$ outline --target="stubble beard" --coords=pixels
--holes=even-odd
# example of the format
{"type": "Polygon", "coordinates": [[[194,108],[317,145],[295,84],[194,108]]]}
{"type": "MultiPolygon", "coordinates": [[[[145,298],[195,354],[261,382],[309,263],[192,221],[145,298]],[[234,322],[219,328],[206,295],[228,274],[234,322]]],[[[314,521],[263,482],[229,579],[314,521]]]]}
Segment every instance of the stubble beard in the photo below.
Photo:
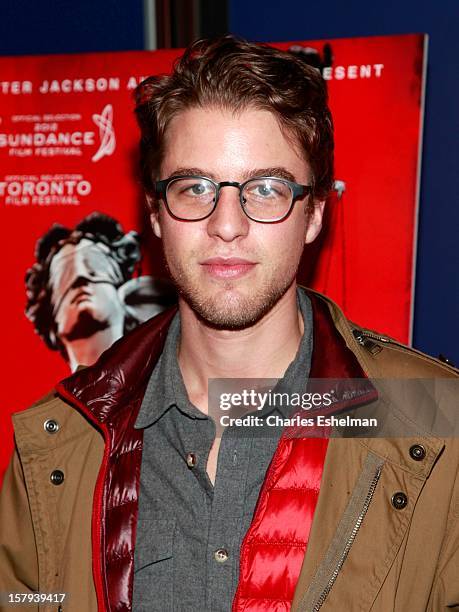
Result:
{"type": "Polygon", "coordinates": [[[282,266],[272,267],[268,276],[258,286],[254,284],[252,293],[248,294],[244,291],[237,291],[238,280],[224,280],[213,286],[209,284],[210,289],[205,290],[200,285],[199,280],[193,272],[191,265],[169,260],[164,256],[166,266],[180,295],[195,313],[205,324],[216,329],[235,330],[242,330],[254,325],[264,317],[277,303],[283,296],[296,278],[297,267],[292,265],[287,270],[282,266]]]}

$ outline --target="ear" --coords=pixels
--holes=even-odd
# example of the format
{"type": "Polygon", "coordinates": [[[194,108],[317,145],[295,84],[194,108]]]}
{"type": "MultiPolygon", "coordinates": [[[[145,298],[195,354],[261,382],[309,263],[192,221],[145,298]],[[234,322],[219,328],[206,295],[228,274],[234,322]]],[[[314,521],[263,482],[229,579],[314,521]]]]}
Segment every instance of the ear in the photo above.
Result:
{"type": "Polygon", "coordinates": [[[150,220],[153,231],[156,237],[161,238],[161,230],[159,220],[159,207],[157,201],[149,195],[146,195],[146,199],[148,208],[150,212],[150,220]]]}
{"type": "Polygon", "coordinates": [[[305,244],[312,243],[317,237],[321,230],[322,226],[324,208],[325,204],[325,200],[314,200],[314,206],[309,216],[308,223],[306,230],[305,237],[305,244]]]}

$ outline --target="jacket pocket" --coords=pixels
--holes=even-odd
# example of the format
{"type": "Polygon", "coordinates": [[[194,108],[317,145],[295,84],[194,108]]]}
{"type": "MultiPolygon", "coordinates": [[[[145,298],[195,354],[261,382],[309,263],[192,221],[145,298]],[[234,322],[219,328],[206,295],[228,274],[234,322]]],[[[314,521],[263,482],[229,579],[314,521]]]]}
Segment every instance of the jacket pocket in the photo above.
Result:
{"type": "Polygon", "coordinates": [[[139,612],[143,611],[156,612],[173,612],[173,586],[174,576],[173,549],[175,526],[175,520],[161,520],[139,519],[137,527],[137,538],[135,550],[134,571],[133,609],[139,612]]]}
{"type": "Polygon", "coordinates": [[[161,520],[139,519],[137,527],[137,539],[135,549],[135,565],[134,572],[136,573],[153,564],[169,559],[173,558],[173,542],[175,527],[175,520],[161,520]]]}

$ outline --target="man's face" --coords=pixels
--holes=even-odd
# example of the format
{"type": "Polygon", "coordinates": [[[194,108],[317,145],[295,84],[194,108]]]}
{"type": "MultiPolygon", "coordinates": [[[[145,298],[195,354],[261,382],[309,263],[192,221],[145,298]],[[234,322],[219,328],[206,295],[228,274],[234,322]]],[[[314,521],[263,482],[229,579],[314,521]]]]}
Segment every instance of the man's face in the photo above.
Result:
{"type": "MultiPolygon", "coordinates": [[[[238,190],[232,187],[223,187],[216,210],[205,220],[194,222],[179,221],[171,217],[163,204],[151,215],[154,233],[162,239],[166,261],[172,277],[182,296],[195,312],[211,325],[229,329],[240,329],[252,325],[267,313],[285,293],[295,280],[304,244],[313,241],[320,230],[324,202],[317,203],[312,214],[308,214],[307,198],[297,200],[289,217],[279,223],[265,224],[250,220],[241,209],[238,190]]],[[[311,170],[298,149],[282,132],[274,115],[267,111],[248,109],[238,114],[214,108],[193,108],[178,114],[171,122],[166,133],[165,152],[160,174],[161,180],[175,174],[196,174],[211,178],[217,181],[243,181],[256,176],[279,176],[307,186],[311,183],[311,170]]]]}

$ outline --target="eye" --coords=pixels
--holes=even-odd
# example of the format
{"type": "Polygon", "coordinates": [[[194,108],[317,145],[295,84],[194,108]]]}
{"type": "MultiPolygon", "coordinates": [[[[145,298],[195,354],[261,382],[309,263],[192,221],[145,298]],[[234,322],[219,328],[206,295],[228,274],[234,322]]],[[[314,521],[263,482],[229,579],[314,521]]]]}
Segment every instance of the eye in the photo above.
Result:
{"type": "Polygon", "coordinates": [[[257,195],[259,195],[263,197],[267,197],[273,194],[274,190],[269,186],[266,184],[261,183],[255,186],[254,191],[257,195]]]}
{"type": "Polygon", "coordinates": [[[202,183],[197,183],[187,188],[194,195],[203,195],[206,191],[206,185],[202,183]]]}
{"type": "Polygon", "coordinates": [[[208,180],[190,179],[186,178],[175,181],[170,187],[170,190],[181,197],[186,196],[195,198],[204,196],[214,193],[214,186],[208,180]]]}
{"type": "MultiPolygon", "coordinates": [[[[184,206],[189,209],[192,205],[200,207],[209,205],[213,203],[215,199],[215,188],[212,182],[204,178],[198,177],[185,177],[174,180],[170,184],[167,193],[168,203],[169,207],[184,206]]],[[[177,216],[183,216],[183,211],[176,211],[177,216]]]]}
{"type": "Polygon", "coordinates": [[[254,179],[247,183],[243,194],[250,199],[267,200],[274,200],[288,198],[290,193],[289,188],[281,181],[277,179],[254,179]]]}

